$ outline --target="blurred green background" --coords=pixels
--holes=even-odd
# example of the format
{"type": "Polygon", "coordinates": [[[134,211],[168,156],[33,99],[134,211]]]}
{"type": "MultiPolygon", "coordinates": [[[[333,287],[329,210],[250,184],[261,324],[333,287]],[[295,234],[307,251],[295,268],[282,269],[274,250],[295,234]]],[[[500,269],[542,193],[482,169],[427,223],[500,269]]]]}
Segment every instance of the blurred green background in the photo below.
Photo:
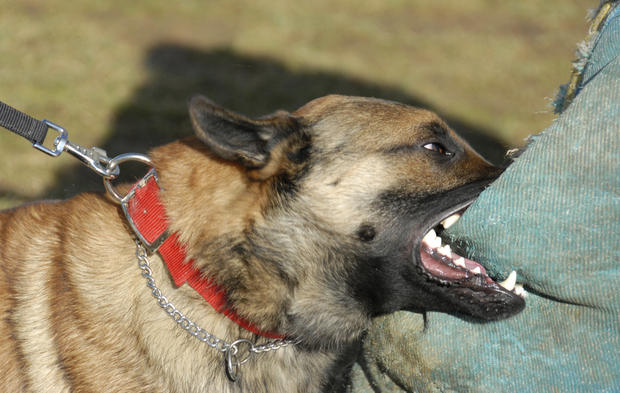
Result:
{"type": "MultiPolygon", "coordinates": [[[[339,0],[292,1],[182,0],[176,1],[0,0],[0,100],[40,119],[46,118],[67,128],[71,140],[84,146],[101,145],[111,156],[129,151],[146,152],[152,147],[192,133],[185,108],[191,94],[201,93],[228,107],[250,115],[261,115],[279,109],[293,110],[313,98],[330,93],[376,96],[434,109],[495,163],[501,161],[506,148],[523,145],[526,137],[543,129],[553,120],[549,103],[560,84],[567,82],[576,45],[587,33],[586,12],[599,4],[597,0],[498,1],[482,0],[339,0]]],[[[103,190],[100,179],[67,154],[55,159],[34,150],[26,140],[0,128],[0,209],[39,198],[63,198],[84,190],[103,190]]]]}

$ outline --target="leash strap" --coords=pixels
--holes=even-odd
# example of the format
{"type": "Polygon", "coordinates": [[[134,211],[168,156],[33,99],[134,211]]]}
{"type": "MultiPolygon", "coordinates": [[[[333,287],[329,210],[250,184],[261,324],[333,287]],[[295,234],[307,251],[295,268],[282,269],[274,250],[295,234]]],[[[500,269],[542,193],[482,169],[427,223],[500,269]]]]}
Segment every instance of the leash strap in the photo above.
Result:
{"type": "Polygon", "coordinates": [[[33,143],[42,144],[46,136],[48,128],[48,124],[42,121],[36,119],[0,101],[0,126],[5,128],[29,140],[33,143]]]}

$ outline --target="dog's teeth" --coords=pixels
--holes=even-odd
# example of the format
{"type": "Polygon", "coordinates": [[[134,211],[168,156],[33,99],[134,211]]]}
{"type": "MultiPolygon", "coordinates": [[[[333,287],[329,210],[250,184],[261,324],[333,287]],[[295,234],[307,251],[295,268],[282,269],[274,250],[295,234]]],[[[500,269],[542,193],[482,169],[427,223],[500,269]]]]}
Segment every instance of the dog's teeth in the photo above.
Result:
{"type": "Polygon", "coordinates": [[[430,244],[436,237],[436,233],[433,228],[423,237],[422,241],[428,244],[430,244]]]}
{"type": "Polygon", "coordinates": [[[512,291],[515,287],[517,276],[517,275],[516,271],[512,271],[509,275],[505,281],[498,283],[508,291],[512,291]]]}
{"type": "Polygon", "coordinates": [[[475,268],[471,270],[471,272],[477,275],[481,275],[482,273],[482,272],[479,266],[476,266],[475,268]]]}
{"type": "Polygon", "coordinates": [[[466,265],[463,257],[459,257],[459,258],[453,261],[453,263],[457,266],[464,268],[466,268],[466,265]]]}
{"type": "Polygon", "coordinates": [[[442,221],[441,220],[441,225],[446,229],[447,229],[460,219],[460,214],[457,213],[450,216],[442,221]]]}
{"type": "Polygon", "coordinates": [[[513,290],[513,293],[523,298],[527,297],[527,293],[524,288],[522,284],[515,284],[515,286],[513,290]]]}
{"type": "Polygon", "coordinates": [[[448,245],[444,245],[446,246],[439,247],[437,250],[438,253],[445,256],[449,258],[451,257],[451,247],[448,245]]]}
{"type": "Polygon", "coordinates": [[[442,241],[441,237],[437,236],[431,240],[428,244],[432,249],[435,249],[441,246],[442,241]]]}

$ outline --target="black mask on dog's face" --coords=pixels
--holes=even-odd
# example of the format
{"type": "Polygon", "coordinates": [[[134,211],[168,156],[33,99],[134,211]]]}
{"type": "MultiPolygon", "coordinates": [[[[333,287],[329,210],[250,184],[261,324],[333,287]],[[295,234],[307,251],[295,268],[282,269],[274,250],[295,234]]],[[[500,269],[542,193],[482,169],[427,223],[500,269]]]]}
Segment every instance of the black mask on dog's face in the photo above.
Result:
{"type": "Polygon", "coordinates": [[[445,226],[452,225],[475,198],[492,179],[479,180],[443,193],[420,198],[397,193],[387,193],[382,196],[379,203],[384,214],[389,211],[399,217],[393,224],[391,228],[376,239],[378,250],[393,250],[392,255],[371,254],[364,256],[365,262],[360,264],[360,275],[366,276],[366,280],[360,280],[355,285],[358,293],[366,296],[375,314],[383,314],[402,309],[413,311],[438,311],[481,320],[497,320],[509,317],[521,311],[525,305],[522,295],[522,288],[514,282],[516,273],[500,284],[488,276],[484,267],[477,262],[457,255],[441,236],[445,226]],[[391,301],[382,301],[384,293],[391,293],[391,301]],[[365,287],[358,283],[365,281],[370,284],[365,287]]]}

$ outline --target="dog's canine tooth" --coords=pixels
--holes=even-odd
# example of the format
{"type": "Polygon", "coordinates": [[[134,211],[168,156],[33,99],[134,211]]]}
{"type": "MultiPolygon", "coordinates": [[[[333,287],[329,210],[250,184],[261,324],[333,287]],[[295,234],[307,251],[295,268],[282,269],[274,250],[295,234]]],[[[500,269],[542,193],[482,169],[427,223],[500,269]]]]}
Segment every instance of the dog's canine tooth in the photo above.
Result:
{"type": "Polygon", "coordinates": [[[445,256],[449,258],[451,257],[451,248],[449,245],[445,245],[443,246],[438,248],[437,251],[440,254],[445,256]]]}
{"type": "Polygon", "coordinates": [[[457,221],[459,220],[461,215],[457,213],[456,213],[441,221],[441,225],[446,229],[447,229],[451,226],[457,221]]]}
{"type": "Polygon", "coordinates": [[[453,263],[457,266],[464,268],[466,268],[466,265],[463,257],[459,257],[459,258],[453,261],[453,263]]]}
{"type": "Polygon", "coordinates": [[[516,271],[512,271],[507,278],[507,279],[502,282],[499,283],[502,287],[509,291],[512,291],[515,287],[517,276],[517,275],[516,271]]]}
{"type": "Polygon", "coordinates": [[[424,237],[422,240],[424,243],[429,244],[430,244],[432,240],[433,240],[437,237],[434,229],[431,229],[424,237]]]}
{"type": "Polygon", "coordinates": [[[477,266],[473,269],[471,269],[471,272],[477,275],[481,275],[482,273],[482,272],[479,266],[477,266]]]}

